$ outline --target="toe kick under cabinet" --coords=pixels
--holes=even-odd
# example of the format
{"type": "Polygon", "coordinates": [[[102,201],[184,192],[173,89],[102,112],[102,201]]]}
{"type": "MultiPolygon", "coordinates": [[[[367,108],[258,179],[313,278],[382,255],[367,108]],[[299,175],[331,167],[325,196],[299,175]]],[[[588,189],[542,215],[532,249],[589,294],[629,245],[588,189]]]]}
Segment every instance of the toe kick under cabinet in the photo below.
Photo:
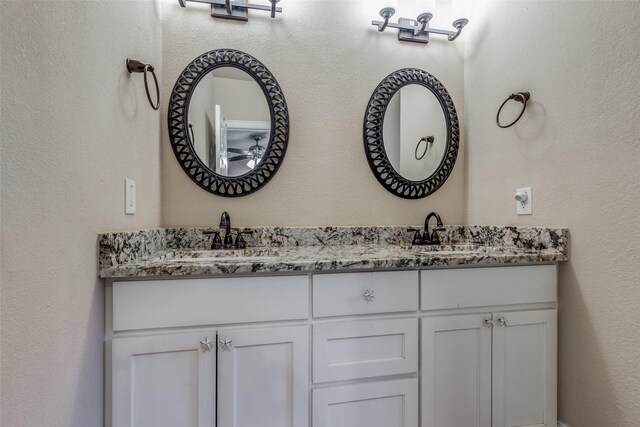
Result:
{"type": "Polygon", "coordinates": [[[556,425],[556,308],[557,278],[556,265],[477,267],[439,269],[204,278],[108,281],[106,303],[106,427],[487,427],[549,426],[556,425]]]}

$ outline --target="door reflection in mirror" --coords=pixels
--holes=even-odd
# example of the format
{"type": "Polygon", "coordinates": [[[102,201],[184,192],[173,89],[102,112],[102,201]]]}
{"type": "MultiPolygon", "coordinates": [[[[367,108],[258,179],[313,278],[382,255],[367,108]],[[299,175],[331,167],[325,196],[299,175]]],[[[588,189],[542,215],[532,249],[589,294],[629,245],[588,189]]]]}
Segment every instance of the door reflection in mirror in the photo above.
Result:
{"type": "Polygon", "coordinates": [[[196,154],[209,169],[219,175],[232,177],[243,175],[253,170],[261,161],[269,142],[271,117],[265,95],[255,80],[248,73],[233,67],[221,67],[210,72],[199,81],[190,102],[188,113],[190,140],[196,154]]]}
{"type": "Polygon", "coordinates": [[[396,92],[389,102],[384,116],[383,137],[385,151],[393,168],[404,178],[413,181],[423,181],[433,174],[437,169],[445,154],[447,146],[447,127],[443,109],[435,95],[427,88],[418,84],[409,84],[396,92]]]}

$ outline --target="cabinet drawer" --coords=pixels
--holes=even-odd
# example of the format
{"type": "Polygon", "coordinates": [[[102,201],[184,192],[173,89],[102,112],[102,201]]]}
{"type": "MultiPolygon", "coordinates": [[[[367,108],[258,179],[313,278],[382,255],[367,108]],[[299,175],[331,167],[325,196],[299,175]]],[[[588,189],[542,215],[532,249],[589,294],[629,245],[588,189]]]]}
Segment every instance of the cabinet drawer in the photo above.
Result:
{"type": "Polygon", "coordinates": [[[314,275],[313,280],[313,316],[318,317],[409,311],[418,310],[418,271],[402,271],[400,272],[379,272],[334,274],[314,275]],[[372,299],[368,300],[365,295],[367,291],[372,292],[372,299]]]}
{"type": "Polygon", "coordinates": [[[421,310],[429,310],[534,303],[555,302],[557,293],[557,265],[528,266],[476,268],[426,270],[421,272],[421,310]]]}
{"type": "Polygon", "coordinates": [[[274,277],[258,277],[168,280],[117,282],[113,283],[113,331],[154,328],[189,326],[297,319],[308,318],[309,276],[276,276],[274,277]]]}
{"type": "Polygon", "coordinates": [[[315,389],[313,393],[313,427],[418,427],[418,387],[416,379],[405,379],[407,380],[384,381],[353,385],[315,389]]]}
{"type": "Polygon", "coordinates": [[[337,381],[417,372],[418,364],[418,326],[417,319],[383,319],[373,320],[313,324],[313,378],[315,382],[337,381]]]}

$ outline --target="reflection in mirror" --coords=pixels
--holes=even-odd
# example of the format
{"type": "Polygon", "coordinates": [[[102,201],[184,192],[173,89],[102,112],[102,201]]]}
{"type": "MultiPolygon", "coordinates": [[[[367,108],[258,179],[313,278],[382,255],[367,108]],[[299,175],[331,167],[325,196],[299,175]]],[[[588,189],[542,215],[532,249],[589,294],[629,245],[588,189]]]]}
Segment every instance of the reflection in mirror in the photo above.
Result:
{"type": "Polygon", "coordinates": [[[405,179],[413,181],[423,181],[432,175],[437,169],[446,153],[447,145],[447,127],[443,109],[435,95],[427,88],[418,84],[410,84],[397,91],[389,102],[384,116],[383,133],[384,149],[393,168],[405,179]]]}
{"type": "Polygon", "coordinates": [[[255,80],[248,73],[233,67],[220,67],[210,72],[198,82],[191,99],[188,112],[188,136],[197,155],[206,166],[218,175],[231,177],[240,176],[252,171],[261,160],[269,143],[271,117],[265,95],[255,80]]]}

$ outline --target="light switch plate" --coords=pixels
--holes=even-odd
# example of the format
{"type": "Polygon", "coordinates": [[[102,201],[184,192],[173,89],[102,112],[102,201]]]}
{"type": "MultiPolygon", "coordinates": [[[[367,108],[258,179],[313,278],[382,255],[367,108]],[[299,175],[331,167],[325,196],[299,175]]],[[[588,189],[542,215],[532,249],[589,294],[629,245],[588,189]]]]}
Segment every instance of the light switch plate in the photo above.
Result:
{"type": "Polygon", "coordinates": [[[525,188],[520,188],[516,190],[516,194],[520,192],[523,192],[527,194],[527,198],[525,202],[520,202],[516,200],[516,211],[517,215],[532,215],[532,206],[533,202],[532,187],[527,187],[525,188]]]}
{"type": "Polygon", "coordinates": [[[136,182],[129,179],[125,179],[125,215],[132,215],[136,213],[136,182]]]}

